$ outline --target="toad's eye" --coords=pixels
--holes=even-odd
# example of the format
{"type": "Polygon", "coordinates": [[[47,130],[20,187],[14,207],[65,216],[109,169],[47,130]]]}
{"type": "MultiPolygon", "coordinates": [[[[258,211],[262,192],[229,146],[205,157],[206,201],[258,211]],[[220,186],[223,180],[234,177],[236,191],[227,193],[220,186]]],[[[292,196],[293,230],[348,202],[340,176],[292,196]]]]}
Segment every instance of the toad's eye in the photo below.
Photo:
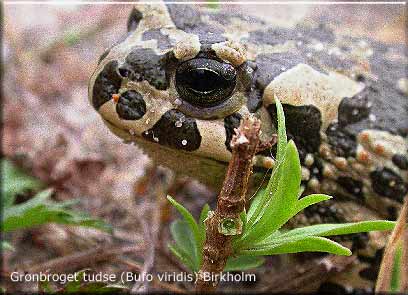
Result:
{"type": "Polygon", "coordinates": [[[185,62],[180,65],[176,72],[176,88],[181,98],[192,105],[198,107],[212,107],[220,104],[231,96],[236,84],[236,72],[233,66],[215,60],[203,58],[197,58],[185,62]]]}

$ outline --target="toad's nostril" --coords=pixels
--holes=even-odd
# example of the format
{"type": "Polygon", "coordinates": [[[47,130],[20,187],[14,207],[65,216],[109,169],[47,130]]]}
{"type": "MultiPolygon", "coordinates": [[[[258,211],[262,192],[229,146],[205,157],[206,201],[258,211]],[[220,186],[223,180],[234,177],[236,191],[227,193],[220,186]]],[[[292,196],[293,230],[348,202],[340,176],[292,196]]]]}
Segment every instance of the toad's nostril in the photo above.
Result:
{"type": "Polygon", "coordinates": [[[118,92],[122,81],[122,77],[118,74],[117,69],[118,64],[117,61],[111,61],[105,65],[103,69],[98,75],[95,80],[93,87],[92,100],[92,104],[97,111],[103,104],[112,99],[112,95],[118,92]]]}

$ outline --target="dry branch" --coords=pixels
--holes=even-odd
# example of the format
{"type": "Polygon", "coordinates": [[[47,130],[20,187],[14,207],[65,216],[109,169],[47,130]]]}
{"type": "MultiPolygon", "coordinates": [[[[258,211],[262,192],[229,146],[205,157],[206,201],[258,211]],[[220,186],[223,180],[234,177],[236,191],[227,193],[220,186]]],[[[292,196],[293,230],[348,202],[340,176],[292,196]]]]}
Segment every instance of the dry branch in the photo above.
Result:
{"type": "Polygon", "coordinates": [[[408,195],[405,200],[396,224],[385,249],[381,265],[375,290],[376,293],[380,292],[382,293],[391,292],[391,281],[393,273],[393,269],[395,261],[394,257],[399,246],[402,246],[402,251],[400,275],[400,288],[399,292],[403,293],[408,292],[408,195]]]}
{"type": "Polygon", "coordinates": [[[244,118],[239,128],[235,130],[235,134],[231,141],[232,155],[221,191],[218,197],[217,207],[214,212],[210,212],[208,217],[205,222],[206,226],[206,239],[203,250],[203,262],[198,274],[196,290],[200,292],[205,292],[214,291],[218,283],[218,276],[224,269],[228,258],[232,253],[232,237],[241,233],[242,227],[242,223],[240,219],[240,213],[244,210],[246,202],[246,195],[249,178],[252,172],[252,160],[257,151],[260,144],[260,121],[256,119],[244,118]],[[212,279],[208,280],[209,274],[212,279]]]}
{"type": "Polygon", "coordinates": [[[109,260],[119,255],[130,252],[143,251],[143,246],[138,245],[136,246],[123,246],[112,248],[111,246],[107,247],[100,247],[69,255],[50,260],[44,263],[29,267],[16,267],[19,269],[27,270],[27,272],[32,273],[37,273],[43,271],[48,271],[52,273],[64,273],[77,270],[88,267],[92,264],[100,262],[109,260]]]}

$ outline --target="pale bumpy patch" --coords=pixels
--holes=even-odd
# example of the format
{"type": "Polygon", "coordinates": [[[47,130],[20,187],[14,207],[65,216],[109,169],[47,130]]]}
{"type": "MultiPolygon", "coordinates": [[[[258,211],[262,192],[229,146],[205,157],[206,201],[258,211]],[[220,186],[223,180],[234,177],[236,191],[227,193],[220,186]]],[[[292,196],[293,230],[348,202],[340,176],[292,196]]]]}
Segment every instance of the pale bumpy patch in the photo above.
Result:
{"type": "MultiPolygon", "coordinates": [[[[399,204],[403,188],[401,184],[390,178],[388,184],[386,178],[379,184],[373,182],[372,175],[376,170],[381,175],[383,169],[388,169],[394,172],[396,177],[401,177],[401,181],[407,181],[408,177],[408,172],[401,169],[394,164],[392,159],[396,154],[403,153],[408,149],[408,143],[405,139],[398,135],[393,135],[386,131],[374,130],[363,130],[358,135],[356,139],[356,153],[355,157],[340,157],[336,155],[330,144],[324,139],[319,148],[319,154],[322,167],[322,173],[323,179],[319,180],[313,177],[308,183],[308,187],[315,191],[324,192],[330,192],[362,201],[369,207],[373,209],[382,216],[389,216],[391,208],[397,208],[399,204]],[[391,192],[387,197],[376,192],[375,186],[380,186],[380,190],[387,190],[391,192]]],[[[313,165],[314,156],[308,154],[305,159],[305,166],[310,167],[313,165]]],[[[311,172],[313,168],[309,168],[311,172]]]]}
{"type": "Polygon", "coordinates": [[[177,42],[173,49],[174,54],[176,58],[182,61],[183,61],[194,58],[199,52],[201,46],[198,35],[188,35],[184,38],[177,42]]]}
{"type": "Polygon", "coordinates": [[[338,107],[341,101],[345,97],[352,97],[365,87],[343,75],[332,72],[327,75],[315,70],[311,67],[305,64],[298,64],[298,65],[284,72],[275,78],[265,89],[263,97],[265,107],[273,103],[276,96],[283,104],[287,104],[295,106],[310,105],[317,107],[321,113],[322,121],[322,129],[325,130],[331,122],[337,120],[338,111],[338,107]]]}
{"type": "Polygon", "coordinates": [[[137,27],[121,44],[121,46],[115,46],[111,51],[110,56],[119,58],[126,56],[130,52],[133,47],[138,45],[145,48],[151,48],[159,54],[163,54],[163,51],[158,49],[156,40],[142,41],[143,33],[149,30],[159,30],[163,28],[171,29],[175,29],[175,26],[169,14],[165,4],[161,2],[158,2],[153,4],[136,4],[134,7],[142,13],[143,17],[139,23],[137,27]]]}
{"type": "Polygon", "coordinates": [[[213,44],[211,48],[215,51],[216,55],[221,59],[230,63],[235,66],[239,66],[240,65],[246,61],[246,50],[243,45],[240,44],[232,41],[228,41],[224,42],[218,43],[213,44]]]}

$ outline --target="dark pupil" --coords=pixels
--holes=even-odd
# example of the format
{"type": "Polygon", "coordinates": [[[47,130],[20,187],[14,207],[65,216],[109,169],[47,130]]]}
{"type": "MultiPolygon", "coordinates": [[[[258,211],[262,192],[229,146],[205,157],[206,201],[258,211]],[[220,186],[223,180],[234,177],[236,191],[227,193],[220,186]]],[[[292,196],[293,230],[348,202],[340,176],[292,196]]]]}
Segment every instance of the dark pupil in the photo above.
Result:
{"type": "Polygon", "coordinates": [[[198,92],[210,92],[223,87],[225,78],[223,78],[217,73],[208,69],[191,69],[188,73],[185,79],[186,86],[198,92]]]}
{"type": "Polygon", "coordinates": [[[175,82],[177,91],[181,98],[185,101],[197,107],[210,107],[218,105],[227,100],[232,94],[236,84],[236,71],[231,65],[210,59],[202,58],[197,58],[185,62],[179,66],[176,72],[175,82]]]}

